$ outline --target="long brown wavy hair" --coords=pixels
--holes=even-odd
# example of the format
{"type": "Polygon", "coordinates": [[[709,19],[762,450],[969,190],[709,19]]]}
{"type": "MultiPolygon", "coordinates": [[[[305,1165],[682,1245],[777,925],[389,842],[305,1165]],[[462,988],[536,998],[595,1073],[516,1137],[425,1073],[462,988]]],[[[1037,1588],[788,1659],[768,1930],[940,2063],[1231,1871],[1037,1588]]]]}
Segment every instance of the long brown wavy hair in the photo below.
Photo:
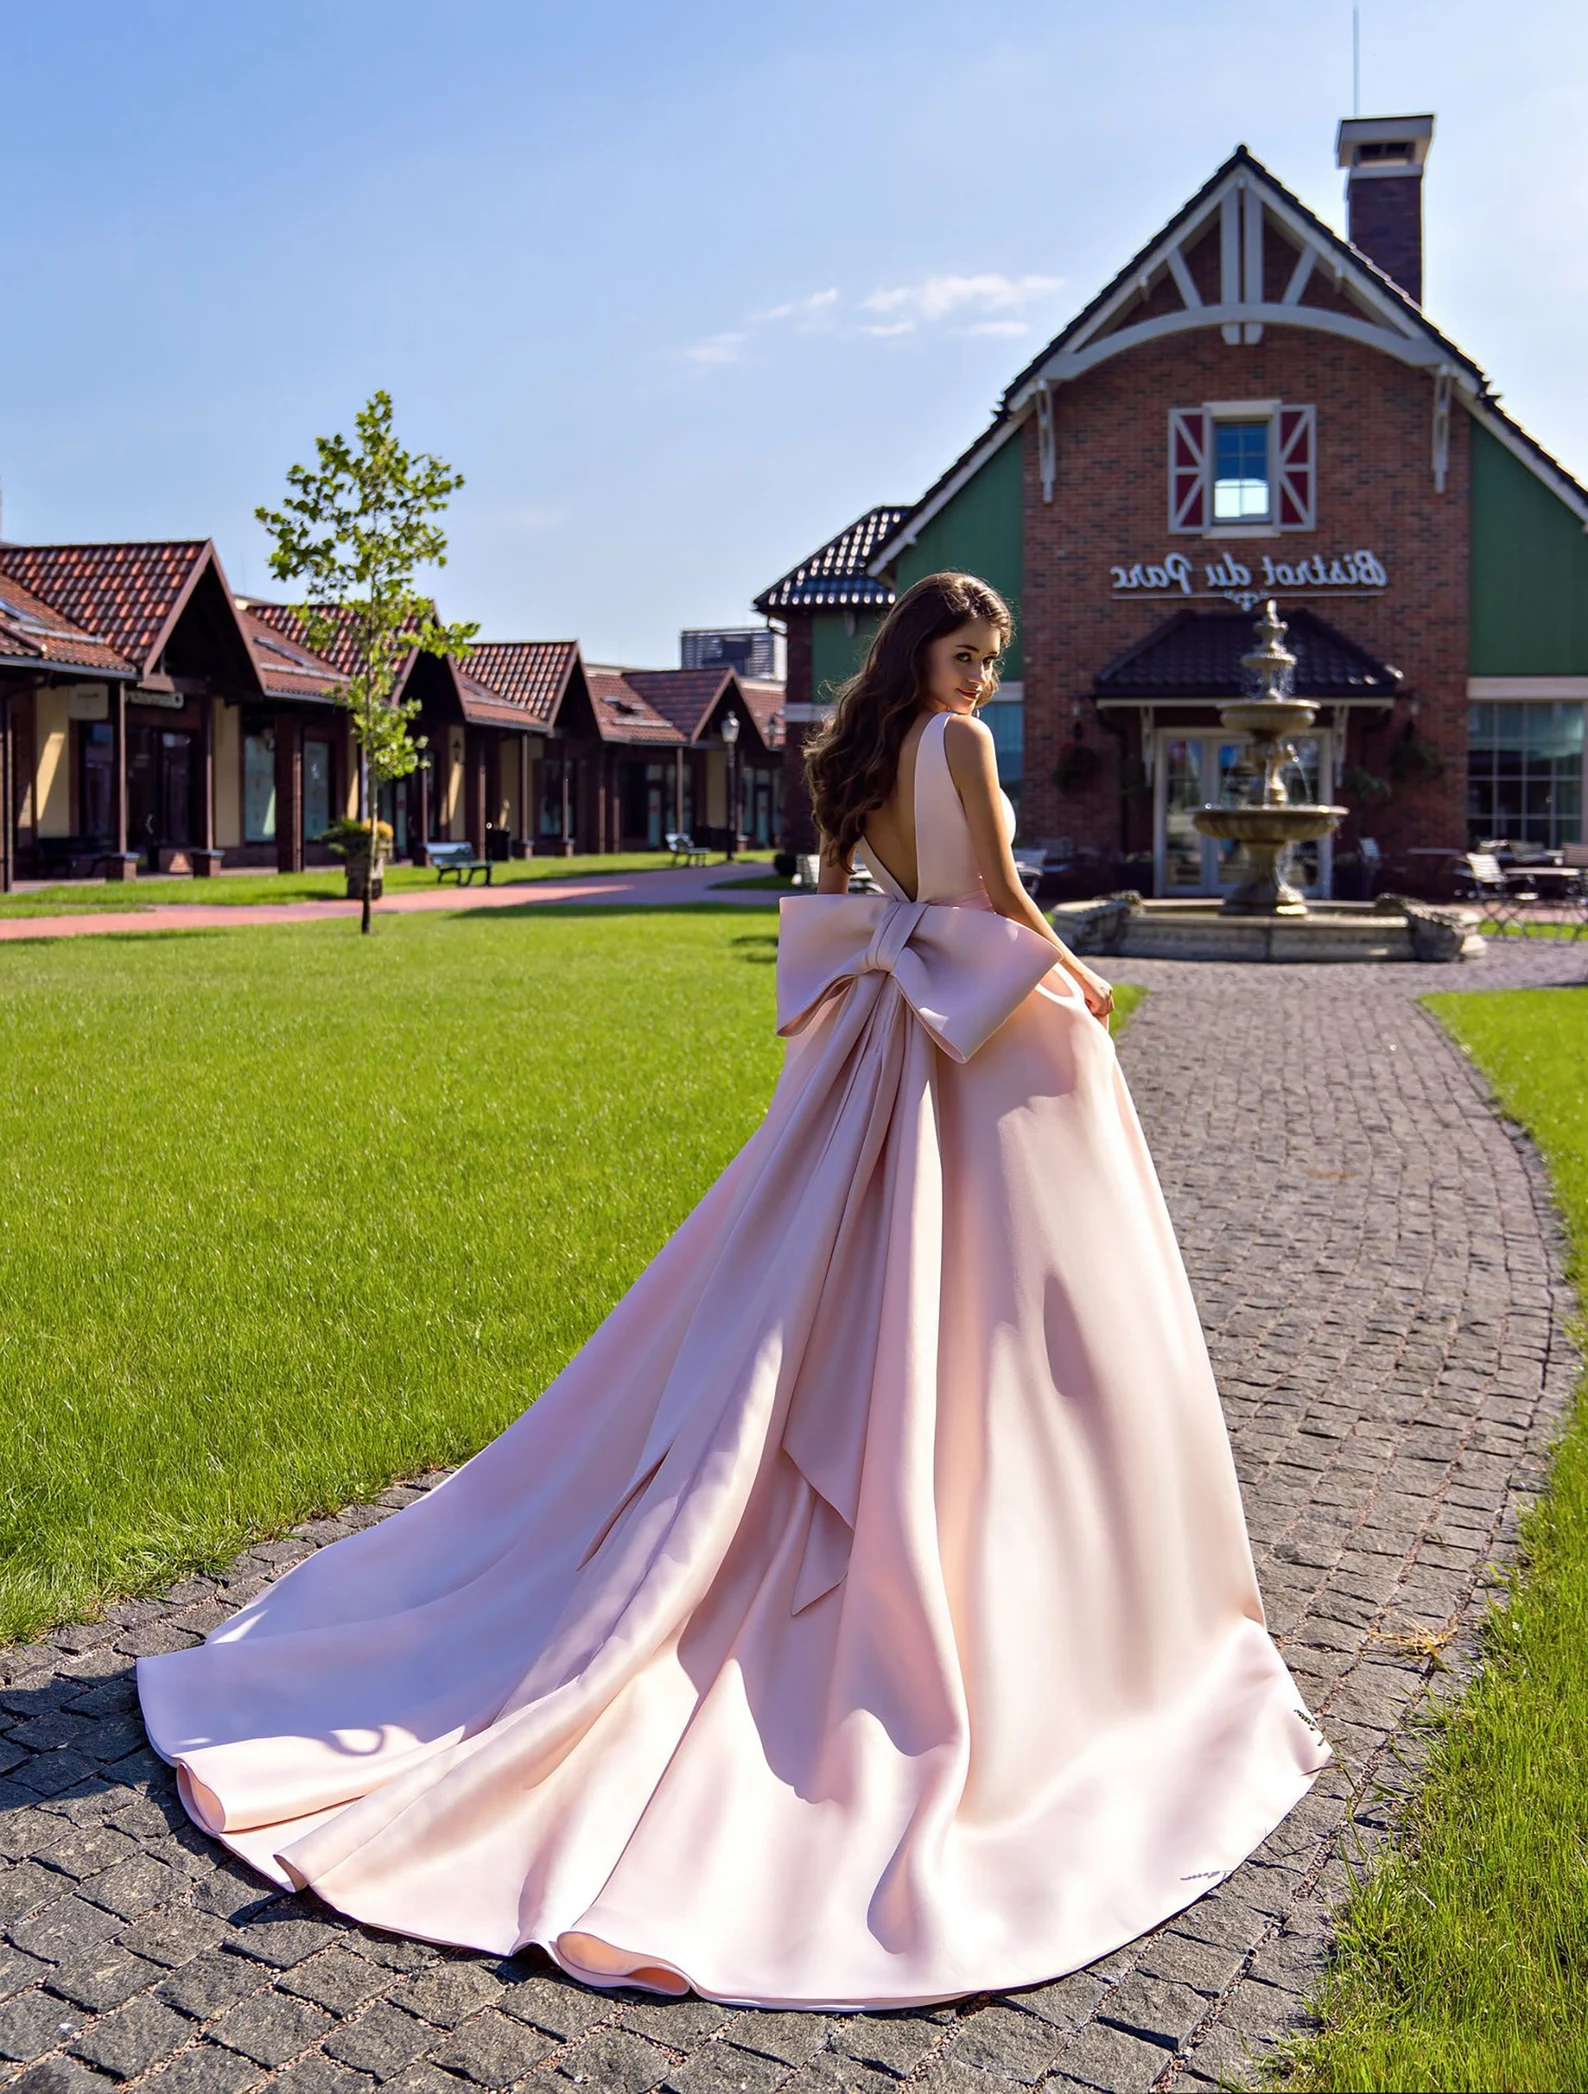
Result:
{"type": "Polygon", "coordinates": [[[839,689],[832,711],[804,744],[803,769],[812,810],[826,856],[845,864],[864,831],[867,813],[885,803],[895,787],[901,742],[921,703],[926,651],[933,642],[975,619],[984,619],[998,630],[1001,648],[1007,646],[1014,628],[1010,610],[998,592],[977,576],[943,571],[919,579],[897,600],[875,634],[859,672],[839,689]]]}

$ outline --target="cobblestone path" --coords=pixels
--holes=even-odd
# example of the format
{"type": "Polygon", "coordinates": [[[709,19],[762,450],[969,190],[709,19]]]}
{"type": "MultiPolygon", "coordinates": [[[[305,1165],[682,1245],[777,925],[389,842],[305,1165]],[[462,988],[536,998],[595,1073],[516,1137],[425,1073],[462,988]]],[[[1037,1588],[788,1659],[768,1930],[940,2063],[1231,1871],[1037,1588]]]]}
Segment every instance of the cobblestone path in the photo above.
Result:
{"type": "Polygon", "coordinates": [[[302,1898],[277,1894],[189,1825],[167,1770],[146,1748],[133,1694],[132,1658],[196,1640],[292,1560],[412,1499],[419,1485],[247,1552],[228,1571],[0,1656],[0,2082],[22,2094],[92,2094],[95,2081],[184,2094],[471,2094],[476,2090],[819,2094],[831,2088],[1005,2094],[1011,2085],[1122,2090],[1187,2087],[1249,2077],[1253,2055],[1294,2022],[1323,1958],[1330,1906],[1385,1831],[1418,1766],[1413,1715],[1424,1694],[1454,1691],[1471,1663],[1470,1623],[1491,1563],[1504,1560],[1574,1377],[1556,1221],[1532,1147],[1491,1113],[1480,1081],[1414,999],[1426,990],[1588,981],[1588,947],[1521,943],[1464,968],[1232,968],[1136,962],[1108,970],[1154,989],[1124,1037],[1125,1061],[1187,1256],[1228,1411],[1271,1625],[1338,1758],[1253,1860],[1157,1933],[1084,1972],[1009,1994],[884,2015],[777,2013],[582,1989],[536,1953],[506,1961],[375,1935],[302,1898]]]}

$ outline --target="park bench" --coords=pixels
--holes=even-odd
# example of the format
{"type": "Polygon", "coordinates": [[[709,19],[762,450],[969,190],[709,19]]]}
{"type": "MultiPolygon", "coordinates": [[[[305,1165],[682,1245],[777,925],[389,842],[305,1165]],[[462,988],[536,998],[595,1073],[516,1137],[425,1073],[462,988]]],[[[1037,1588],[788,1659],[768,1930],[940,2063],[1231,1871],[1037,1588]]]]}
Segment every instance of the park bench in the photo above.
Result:
{"type": "Polygon", "coordinates": [[[427,862],[437,869],[438,885],[448,872],[455,874],[459,885],[471,884],[474,872],[484,871],[486,885],[491,886],[493,866],[508,861],[510,839],[507,830],[489,826],[486,830],[484,855],[477,854],[471,841],[429,840],[425,846],[427,862]]]}
{"type": "Polygon", "coordinates": [[[667,832],[664,839],[665,847],[671,852],[675,865],[681,861],[689,865],[707,863],[709,853],[704,847],[696,843],[688,831],[667,832]]]}

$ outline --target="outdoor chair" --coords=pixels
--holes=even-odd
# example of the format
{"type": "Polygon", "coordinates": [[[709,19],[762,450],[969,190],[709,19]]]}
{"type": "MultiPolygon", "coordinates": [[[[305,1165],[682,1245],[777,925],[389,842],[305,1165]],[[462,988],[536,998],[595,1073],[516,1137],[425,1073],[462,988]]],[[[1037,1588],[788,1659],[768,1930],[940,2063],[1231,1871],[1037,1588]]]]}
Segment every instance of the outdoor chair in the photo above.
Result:
{"type": "Polygon", "coordinates": [[[438,886],[448,872],[455,874],[458,885],[471,884],[475,871],[483,871],[489,887],[494,860],[476,853],[470,841],[433,840],[425,842],[426,861],[437,870],[438,886]]]}
{"type": "Polygon", "coordinates": [[[1525,928],[1524,909],[1538,902],[1537,892],[1524,875],[1507,878],[1494,853],[1475,850],[1464,855],[1465,872],[1457,882],[1466,888],[1464,898],[1474,901],[1480,910],[1480,928],[1506,932],[1512,927],[1525,928]]]}
{"type": "Polygon", "coordinates": [[[674,865],[682,862],[688,865],[705,864],[709,855],[706,849],[695,842],[691,834],[686,831],[667,832],[664,838],[664,846],[671,852],[674,865]]]}

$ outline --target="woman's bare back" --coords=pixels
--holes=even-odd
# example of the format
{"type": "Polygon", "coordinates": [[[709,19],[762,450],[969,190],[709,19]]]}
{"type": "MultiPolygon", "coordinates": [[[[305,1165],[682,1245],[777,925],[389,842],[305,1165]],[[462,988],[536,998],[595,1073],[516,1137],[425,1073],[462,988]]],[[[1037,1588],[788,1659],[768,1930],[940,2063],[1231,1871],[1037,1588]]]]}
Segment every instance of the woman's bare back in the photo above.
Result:
{"type": "Polygon", "coordinates": [[[868,851],[879,861],[905,893],[913,897],[918,889],[919,868],[914,795],[919,746],[932,712],[924,709],[907,729],[900,745],[894,788],[887,801],[869,812],[862,839],[868,851]]]}

